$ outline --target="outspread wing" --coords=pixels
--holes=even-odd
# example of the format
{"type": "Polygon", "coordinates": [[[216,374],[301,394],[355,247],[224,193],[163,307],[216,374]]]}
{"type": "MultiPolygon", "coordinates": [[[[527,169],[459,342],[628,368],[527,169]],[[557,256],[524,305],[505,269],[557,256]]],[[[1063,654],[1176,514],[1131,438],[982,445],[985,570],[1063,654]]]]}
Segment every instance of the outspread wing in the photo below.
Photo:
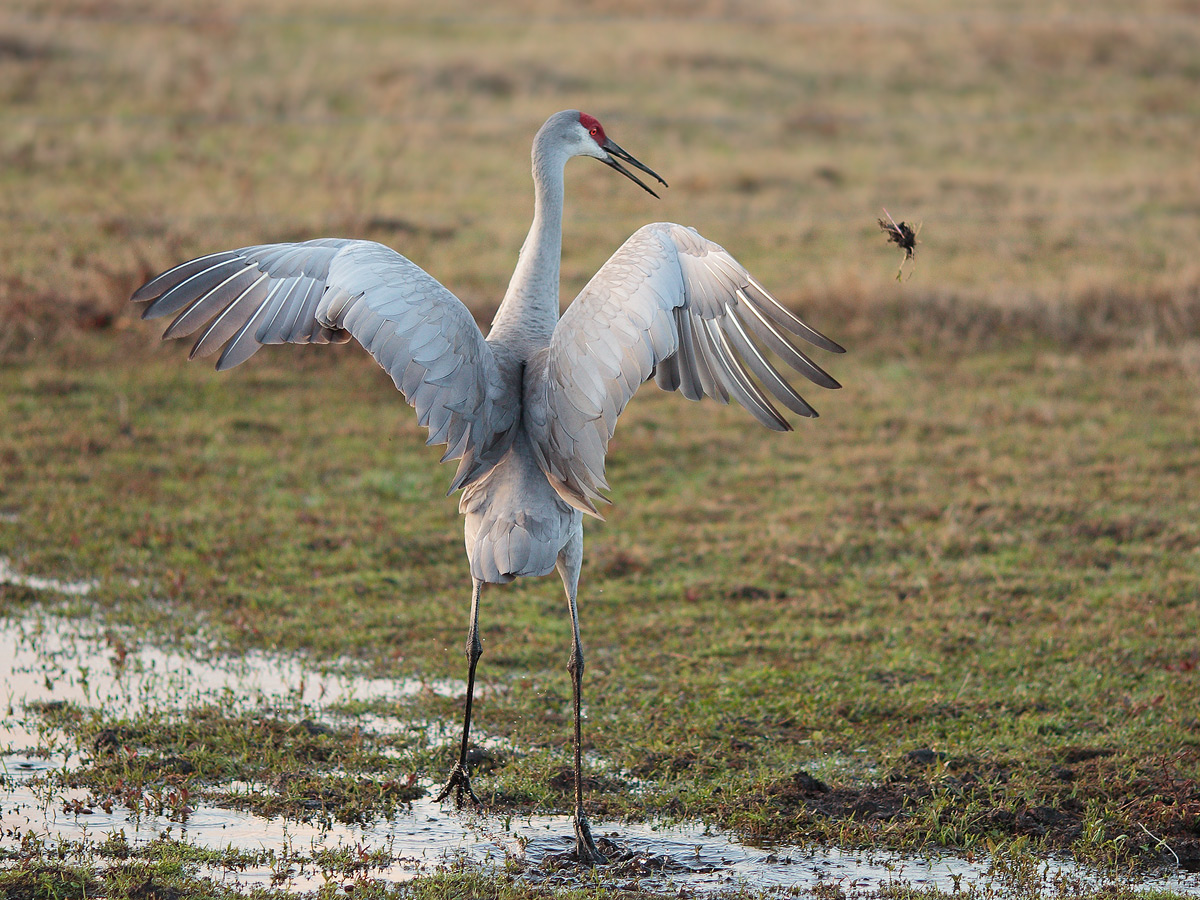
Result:
{"type": "Polygon", "coordinates": [[[788,431],[792,428],[770,399],[803,416],[816,416],[816,412],[794,389],[765,354],[765,349],[818,385],[833,389],[840,385],[796,347],[788,332],[833,353],[844,349],[804,323],[783,306],[724,249],[686,226],[660,222],[637,230],[601,268],[560,319],[547,351],[527,369],[524,417],[542,468],[562,498],[582,511],[597,515],[594,501],[603,500],[605,455],[618,417],[639,386],[653,374],[659,386],[694,400],[708,395],[726,403],[732,397],[768,428],[788,431]]]}
{"type": "Polygon", "coordinates": [[[133,302],[144,303],[143,319],[175,315],[163,338],[182,337],[200,331],[189,357],[219,353],[217,369],[228,369],[246,360],[264,344],[345,342],[355,337],[390,375],[429,432],[428,444],[448,444],[443,460],[462,458],[451,492],[485,471],[518,420],[519,404],[501,393],[495,357],[467,308],[432,276],[390,248],[374,242],[340,239],[322,239],[296,243],[261,245],[212,254],[178,265],[148,282],[133,295],[133,302]]]}

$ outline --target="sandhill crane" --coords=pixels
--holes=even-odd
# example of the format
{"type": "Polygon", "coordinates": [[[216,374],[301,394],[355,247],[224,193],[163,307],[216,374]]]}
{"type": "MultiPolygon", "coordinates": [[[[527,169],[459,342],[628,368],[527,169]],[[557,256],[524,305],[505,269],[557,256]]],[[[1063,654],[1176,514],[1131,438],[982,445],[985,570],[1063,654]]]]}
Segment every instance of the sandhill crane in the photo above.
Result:
{"type": "Polygon", "coordinates": [[[147,319],[175,315],[162,337],[176,339],[202,329],[189,358],[220,352],[217,369],[239,365],[265,344],[358,341],[388,373],[429,432],[428,443],[448,445],[442,460],[460,460],[448,494],[460,489],[472,588],[466,649],[468,672],[462,739],[457,760],[437,800],[474,801],[467,760],[476,667],[482,652],[477,620],[483,586],[557,571],[564,584],[573,633],[568,669],[573,681],[574,827],[578,857],[587,864],[606,862],[593,840],[583,806],[581,764],[581,710],[584,664],[576,595],[583,554],[583,514],[595,515],[605,484],[605,455],[619,415],[640,385],[653,375],[659,386],[694,400],[707,396],[726,402],[732,397],[770,430],[792,429],[769,396],[800,416],[817,415],[764,354],[765,349],[821,387],[836,388],[839,384],[795,346],[786,331],[830,352],[844,350],[787,310],[722,247],[681,224],[657,223],[641,227],[607,261],[560,318],[559,284],[565,163],[574,156],[595,157],[658,197],[623,161],[667,186],[663,179],[612,141],[596,118],[570,109],[549,117],[533,141],[534,218],[507,290],[486,338],[463,303],[424,270],[386,246],[365,240],[327,239],[255,246],[220,252],[182,263],[148,282],[133,295],[147,319]]]}

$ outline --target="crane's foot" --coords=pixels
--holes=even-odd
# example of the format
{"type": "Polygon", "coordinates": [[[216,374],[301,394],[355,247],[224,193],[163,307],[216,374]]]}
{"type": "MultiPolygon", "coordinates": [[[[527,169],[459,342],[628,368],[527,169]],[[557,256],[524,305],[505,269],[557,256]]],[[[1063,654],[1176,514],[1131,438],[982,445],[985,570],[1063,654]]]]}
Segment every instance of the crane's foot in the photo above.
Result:
{"type": "Polygon", "coordinates": [[[453,768],[446,784],[436,798],[436,802],[442,802],[453,793],[455,806],[457,809],[461,809],[465,802],[464,798],[469,798],[472,804],[477,807],[481,805],[471,786],[469,775],[464,764],[460,761],[453,768]]]}
{"type": "Polygon", "coordinates": [[[580,863],[591,866],[608,864],[608,859],[598,850],[592,837],[588,822],[581,810],[577,810],[574,823],[574,827],[576,838],[576,854],[580,863]]]}

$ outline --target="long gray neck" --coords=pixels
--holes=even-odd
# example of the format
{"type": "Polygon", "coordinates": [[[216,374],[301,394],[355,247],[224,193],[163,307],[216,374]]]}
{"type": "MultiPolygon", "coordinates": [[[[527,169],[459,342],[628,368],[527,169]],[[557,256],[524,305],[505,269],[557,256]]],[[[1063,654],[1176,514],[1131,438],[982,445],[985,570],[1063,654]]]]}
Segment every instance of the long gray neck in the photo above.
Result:
{"type": "Polygon", "coordinates": [[[535,190],[534,217],[504,298],[497,312],[488,335],[489,342],[507,344],[524,358],[527,352],[546,346],[559,317],[559,285],[561,254],[565,156],[543,146],[543,141],[535,140],[533,151],[533,175],[535,190]]]}

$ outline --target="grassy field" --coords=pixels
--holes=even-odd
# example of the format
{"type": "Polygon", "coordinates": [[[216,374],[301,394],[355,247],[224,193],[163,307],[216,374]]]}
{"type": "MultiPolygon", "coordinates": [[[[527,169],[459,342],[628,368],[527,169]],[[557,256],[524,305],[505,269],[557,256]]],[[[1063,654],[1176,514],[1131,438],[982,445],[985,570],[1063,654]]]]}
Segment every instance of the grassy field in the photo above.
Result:
{"type": "MultiPolygon", "coordinates": [[[[658,202],[586,160],[569,165],[563,287],[568,299],[627,234],[648,220],[680,220],[725,245],[782,298],[853,352],[829,364],[843,391],[807,393],[823,416],[784,436],[757,432],[745,412],[645,390],[623,416],[608,464],[615,506],[588,527],[580,606],[587,660],[589,807],[600,820],[700,819],[749,838],[883,848],[946,847],[1030,861],[1053,849],[1113,870],[1200,865],[1200,186],[1200,7],[1186,1],[1127,4],[878,4],[663,4],[514,4],[480,18],[452,3],[433,14],[413,3],[15,2],[0,14],[0,552],[18,571],[99,582],[86,601],[63,600],[58,610],[97,617],[141,641],[300,652],[316,663],[385,677],[460,678],[469,586],[451,480],[386,377],[358,347],[269,349],[232,374],[189,364],[128,310],[127,295],[150,274],[192,255],[259,242],[342,234],[385,241],[428,269],[489,321],[529,222],[528,140],[549,112],[582,107],[673,185],[658,202]],[[875,224],[883,210],[923,226],[916,259],[895,279],[901,256],[875,224]]],[[[443,778],[451,747],[342,725],[312,732],[218,703],[186,714],[117,718],[72,704],[44,708],[45,721],[90,750],[86,766],[54,777],[120,805],[150,793],[227,805],[235,782],[286,786],[240,802],[273,814],[368,819],[403,806],[410,777],[443,778]]],[[[554,578],[486,593],[477,734],[511,747],[476,784],[494,810],[515,812],[568,808],[568,616],[554,578]]],[[[29,841],[0,849],[0,892],[13,897],[213,897],[222,891],[191,876],[185,848],[109,846],[66,864],[46,846],[29,841]]],[[[404,889],[418,896],[541,896],[555,889],[511,874],[488,881],[469,871],[432,876],[404,889]]],[[[345,715],[458,722],[460,701],[427,692],[400,702],[348,704],[345,715]]],[[[20,617],[50,602],[29,588],[0,584],[0,613],[20,617]]],[[[573,884],[579,893],[637,894],[602,874],[573,884]]],[[[357,898],[389,892],[346,864],[357,898]]]]}

